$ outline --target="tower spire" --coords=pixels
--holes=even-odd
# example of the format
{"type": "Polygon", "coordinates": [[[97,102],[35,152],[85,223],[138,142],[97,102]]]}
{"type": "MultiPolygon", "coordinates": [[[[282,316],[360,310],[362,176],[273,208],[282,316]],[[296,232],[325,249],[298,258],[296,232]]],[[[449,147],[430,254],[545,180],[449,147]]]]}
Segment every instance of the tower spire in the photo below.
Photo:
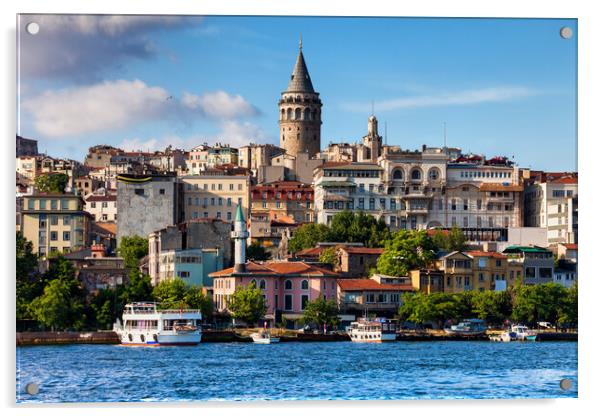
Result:
{"type": "Polygon", "coordinates": [[[301,52],[302,48],[302,33],[300,33],[299,44],[299,49],[301,52]]]}

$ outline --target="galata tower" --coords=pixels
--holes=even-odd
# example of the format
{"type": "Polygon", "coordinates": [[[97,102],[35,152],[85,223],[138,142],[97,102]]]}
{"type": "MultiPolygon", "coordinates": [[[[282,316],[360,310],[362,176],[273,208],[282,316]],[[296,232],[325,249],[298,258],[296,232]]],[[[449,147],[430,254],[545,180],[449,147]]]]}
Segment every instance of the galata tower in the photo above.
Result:
{"type": "Polygon", "coordinates": [[[279,103],[280,116],[279,120],[280,134],[280,145],[288,154],[296,156],[299,152],[307,152],[311,158],[321,151],[321,111],[322,103],[319,97],[319,93],[315,92],[309,74],[302,51],[302,44],[300,40],[298,57],[286,91],[282,92],[279,103]]]}

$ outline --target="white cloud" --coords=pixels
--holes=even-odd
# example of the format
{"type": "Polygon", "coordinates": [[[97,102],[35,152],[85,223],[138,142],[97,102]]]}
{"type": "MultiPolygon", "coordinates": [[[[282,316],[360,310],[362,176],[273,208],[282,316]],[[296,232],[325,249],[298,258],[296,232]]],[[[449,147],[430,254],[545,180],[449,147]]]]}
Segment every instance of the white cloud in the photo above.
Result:
{"type": "MultiPolygon", "coordinates": [[[[380,101],[374,103],[375,108],[379,111],[388,111],[407,108],[468,105],[508,101],[528,97],[537,94],[537,91],[529,88],[517,86],[508,86],[506,87],[495,87],[460,91],[449,93],[443,93],[435,95],[428,95],[410,96],[380,101]]],[[[370,105],[358,103],[352,103],[348,104],[342,104],[344,108],[351,111],[363,112],[370,111],[370,105]]]]}
{"type": "Polygon", "coordinates": [[[206,115],[211,118],[226,119],[230,119],[245,116],[253,116],[259,113],[257,109],[249,103],[240,95],[231,95],[223,91],[214,91],[216,92],[207,93],[201,96],[196,95],[185,92],[182,98],[182,104],[187,107],[194,110],[199,109],[206,115]]]}
{"type": "Polygon", "coordinates": [[[74,82],[88,82],[102,79],[103,70],[118,68],[131,59],[149,59],[157,56],[158,49],[150,36],[153,32],[196,25],[202,21],[202,16],[152,16],[100,15],[50,15],[19,15],[19,34],[18,39],[20,74],[25,77],[29,76],[47,78],[62,78],[74,82]],[[29,22],[37,22],[40,27],[40,32],[35,37],[26,33],[26,27],[29,22]]]}
{"type": "Polygon", "coordinates": [[[251,142],[258,143],[266,143],[271,141],[270,137],[258,126],[252,123],[246,122],[241,122],[229,120],[222,122],[220,132],[214,135],[206,136],[193,136],[184,138],[177,136],[166,136],[159,138],[150,138],[146,139],[136,138],[126,138],[116,146],[120,148],[131,151],[148,151],[163,150],[170,145],[174,148],[189,150],[203,143],[213,144],[218,142],[223,144],[227,144],[233,147],[239,147],[247,145],[251,142]]]}
{"type": "Polygon", "coordinates": [[[90,133],[119,130],[139,122],[176,119],[185,121],[200,117],[212,120],[218,120],[228,127],[230,122],[238,118],[258,115],[259,111],[240,95],[232,95],[220,90],[200,95],[185,93],[181,99],[175,97],[162,87],[150,86],[139,80],[130,81],[124,80],[117,80],[86,86],[74,87],[57,90],[49,90],[37,96],[24,100],[22,108],[33,116],[33,124],[38,132],[49,137],[75,136],[90,133]]]}
{"type": "Polygon", "coordinates": [[[26,100],[22,107],[33,115],[35,127],[41,134],[52,137],[70,136],[122,128],[132,123],[151,119],[169,111],[169,93],[161,87],[149,87],[144,82],[137,80],[131,81],[120,80],[106,82],[90,86],[68,88],[54,91],[50,90],[45,92],[38,96],[26,100]]]}

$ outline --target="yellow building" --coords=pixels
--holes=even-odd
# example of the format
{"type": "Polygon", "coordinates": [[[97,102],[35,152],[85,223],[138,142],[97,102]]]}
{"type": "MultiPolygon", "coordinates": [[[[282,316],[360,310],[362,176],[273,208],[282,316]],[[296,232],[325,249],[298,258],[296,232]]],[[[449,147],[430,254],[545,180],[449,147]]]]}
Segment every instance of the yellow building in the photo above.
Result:
{"type": "Polygon", "coordinates": [[[508,258],[503,254],[496,252],[470,251],[466,253],[474,258],[474,265],[473,286],[475,290],[503,290],[514,285],[515,281],[515,273],[510,273],[508,258]]]}
{"type": "Polygon", "coordinates": [[[184,197],[183,201],[185,221],[201,218],[215,218],[227,221],[233,221],[238,205],[242,205],[243,212],[248,216],[249,210],[250,176],[245,169],[236,168],[231,171],[227,169],[209,169],[197,175],[185,176],[181,177],[184,197]]]}
{"type": "Polygon", "coordinates": [[[33,252],[45,257],[49,252],[67,252],[79,250],[89,246],[90,231],[92,216],[83,210],[83,201],[81,197],[71,194],[37,194],[23,197],[23,202],[21,230],[25,238],[33,243],[33,252]]]}
{"type": "Polygon", "coordinates": [[[474,289],[473,280],[473,258],[465,253],[457,251],[452,252],[440,257],[437,261],[437,266],[439,270],[443,271],[444,275],[444,291],[448,293],[454,293],[466,291],[474,289]]]}

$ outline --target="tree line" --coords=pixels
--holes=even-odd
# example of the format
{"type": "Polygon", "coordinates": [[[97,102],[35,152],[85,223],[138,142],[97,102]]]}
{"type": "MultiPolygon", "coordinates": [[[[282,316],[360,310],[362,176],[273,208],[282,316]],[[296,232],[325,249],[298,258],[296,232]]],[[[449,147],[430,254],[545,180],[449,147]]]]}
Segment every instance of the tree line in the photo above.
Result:
{"type": "Polygon", "coordinates": [[[417,292],[405,294],[402,299],[402,305],[399,309],[398,316],[401,321],[409,321],[419,325],[433,323],[441,327],[450,321],[458,321],[462,319],[475,318],[483,319],[490,325],[501,326],[505,323],[510,322],[521,323],[532,326],[536,326],[538,322],[549,322],[555,326],[577,327],[578,323],[578,291],[577,284],[569,288],[554,283],[525,286],[521,285],[504,291],[469,291],[457,293],[429,293],[417,292]]]}
{"type": "Polygon", "coordinates": [[[127,282],[114,288],[99,289],[95,294],[87,294],[76,276],[76,272],[71,262],[61,255],[49,256],[49,266],[47,272],[38,273],[38,258],[32,251],[32,244],[23,237],[21,233],[16,234],[16,317],[18,323],[30,322],[28,327],[49,330],[84,330],[111,329],[113,324],[120,316],[126,303],[140,301],[157,301],[160,308],[189,308],[200,309],[204,317],[212,316],[213,308],[211,298],[203,294],[200,287],[189,287],[180,279],[165,280],[153,287],[149,276],[141,273],[138,267],[140,259],[148,254],[148,241],[140,237],[123,237],[118,253],[123,257],[128,276],[127,282]]]}

